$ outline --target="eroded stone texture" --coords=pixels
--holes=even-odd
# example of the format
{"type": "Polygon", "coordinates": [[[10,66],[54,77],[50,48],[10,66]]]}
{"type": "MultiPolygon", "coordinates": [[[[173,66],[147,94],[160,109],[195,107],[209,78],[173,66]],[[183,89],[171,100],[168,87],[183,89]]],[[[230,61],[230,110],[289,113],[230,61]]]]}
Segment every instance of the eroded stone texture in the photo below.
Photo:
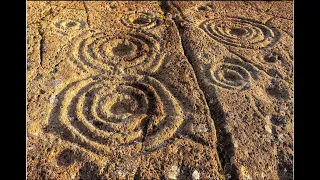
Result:
{"type": "Polygon", "coordinates": [[[185,52],[195,71],[199,84],[205,95],[214,121],[216,126],[220,159],[227,179],[292,179],[293,167],[293,88],[292,84],[293,72],[293,45],[291,20],[292,10],[292,2],[280,3],[273,2],[267,14],[256,10],[267,7],[266,2],[256,2],[251,4],[247,2],[169,2],[166,7],[174,17],[180,32],[182,42],[185,52]],[[277,13],[276,9],[281,9],[286,12],[277,13]],[[286,14],[286,17],[278,18],[286,14]],[[289,22],[285,24],[284,20],[289,22]]]}
{"type": "Polygon", "coordinates": [[[216,132],[204,95],[198,84],[193,68],[185,56],[181,44],[178,30],[173,20],[168,16],[164,16],[159,4],[155,1],[146,3],[132,2],[28,2],[28,60],[28,101],[27,118],[28,138],[27,145],[28,179],[180,179],[225,179],[216,148],[216,132]]]}
{"type": "Polygon", "coordinates": [[[28,1],[27,6],[27,150],[28,179],[293,179],[293,29],[292,2],[241,2],[179,1],[161,2],[90,1],[86,2],[28,1]]]}

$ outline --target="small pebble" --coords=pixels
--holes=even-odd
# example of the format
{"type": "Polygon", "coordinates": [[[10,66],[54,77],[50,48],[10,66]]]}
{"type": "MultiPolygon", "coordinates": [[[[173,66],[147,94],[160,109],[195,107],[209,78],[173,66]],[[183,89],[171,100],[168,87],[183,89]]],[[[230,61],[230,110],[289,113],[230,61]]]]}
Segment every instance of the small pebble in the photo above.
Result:
{"type": "Polygon", "coordinates": [[[56,88],[60,86],[62,83],[62,81],[58,79],[55,79],[51,81],[51,86],[52,88],[56,88]]]}
{"type": "Polygon", "coordinates": [[[249,89],[250,87],[250,83],[249,82],[245,85],[245,89],[249,89]]]}
{"type": "Polygon", "coordinates": [[[232,113],[228,113],[230,119],[234,119],[235,117],[236,116],[232,113]]]}
{"type": "Polygon", "coordinates": [[[118,170],[115,172],[118,177],[126,178],[125,177],[125,173],[123,171],[119,170],[118,170]]]}
{"type": "Polygon", "coordinates": [[[270,121],[271,120],[271,116],[268,115],[265,117],[267,121],[270,121]]]}
{"type": "Polygon", "coordinates": [[[238,148],[238,142],[236,141],[234,141],[234,148],[238,148]]]}
{"type": "Polygon", "coordinates": [[[194,170],[193,174],[192,172],[192,176],[193,180],[197,180],[200,179],[200,174],[197,170],[194,170]]]}
{"type": "Polygon", "coordinates": [[[272,131],[269,125],[265,125],[265,129],[268,133],[272,134],[272,131]]]}
{"type": "Polygon", "coordinates": [[[196,126],[196,131],[201,133],[202,132],[207,132],[208,130],[205,124],[200,124],[196,126]]]}
{"type": "Polygon", "coordinates": [[[177,175],[178,176],[180,171],[178,167],[176,166],[172,166],[168,175],[169,179],[175,179],[173,180],[177,179],[177,175]]]}
{"type": "Polygon", "coordinates": [[[70,122],[74,121],[75,117],[69,116],[68,118],[70,122]]]}
{"type": "Polygon", "coordinates": [[[50,104],[52,104],[53,107],[57,106],[58,102],[58,100],[55,95],[52,95],[49,100],[50,104]]]}

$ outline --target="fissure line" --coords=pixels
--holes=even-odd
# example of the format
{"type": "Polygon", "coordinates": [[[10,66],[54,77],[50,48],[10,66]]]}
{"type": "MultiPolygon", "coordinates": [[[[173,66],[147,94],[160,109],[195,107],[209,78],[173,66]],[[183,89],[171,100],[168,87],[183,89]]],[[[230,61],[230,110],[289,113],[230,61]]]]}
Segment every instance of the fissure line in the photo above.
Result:
{"type": "MultiPolygon", "coordinates": [[[[232,140],[231,134],[227,132],[225,127],[226,123],[226,119],[225,114],[219,101],[215,103],[207,104],[210,102],[210,98],[206,96],[203,90],[203,86],[200,80],[198,75],[200,70],[197,66],[197,64],[193,61],[191,56],[188,52],[186,46],[186,42],[181,37],[184,30],[179,19],[175,18],[173,21],[179,32],[179,37],[181,45],[183,49],[183,53],[190,64],[194,73],[195,79],[205,97],[206,105],[207,106],[212,119],[214,120],[214,125],[216,130],[217,138],[217,150],[221,165],[223,169],[225,175],[229,174],[234,179],[238,179],[239,175],[237,173],[237,167],[231,162],[234,155],[234,146],[232,140]]],[[[166,15],[170,8],[175,9],[176,13],[180,13],[181,9],[177,9],[176,5],[173,7],[170,6],[167,1],[162,1],[160,6],[166,15]]],[[[215,94],[216,99],[217,97],[216,92],[215,94]]]]}

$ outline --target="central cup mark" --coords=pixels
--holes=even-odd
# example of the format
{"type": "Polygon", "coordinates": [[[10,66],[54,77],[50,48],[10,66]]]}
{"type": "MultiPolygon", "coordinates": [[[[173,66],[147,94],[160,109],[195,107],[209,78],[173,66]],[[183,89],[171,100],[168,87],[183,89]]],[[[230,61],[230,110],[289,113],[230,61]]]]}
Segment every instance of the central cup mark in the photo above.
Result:
{"type": "Polygon", "coordinates": [[[117,56],[127,56],[131,54],[129,53],[131,53],[133,49],[132,45],[129,44],[125,42],[122,42],[112,49],[113,54],[117,56]]]}
{"type": "Polygon", "coordinates": [[[139,17],[132,22],[135,24],[141,24],[139,25],[144,24],[150,23],[149,19],[146,17],[139,17]]]}
{"type": "Polygon", "coordinates": [[[238,36],[244,36],[246,34],[246,30],[239,28],[232,28],[230,31],[231,34],[238,36]]]}
{"type": "Polygon", "coordinates": [[[77,23],[73,22],[68,22],[66,25],[66,27],[72,27],[77,25],[77,23]]]}
{"type": "Polygon", "coordinates": [[[110,110],[113,114],[127,114],[125,113],[135,114],[135,108],[136,110],[135,103],[129,100],[125,99],[121,101],[119,101],[113,104],[110,110]]]}

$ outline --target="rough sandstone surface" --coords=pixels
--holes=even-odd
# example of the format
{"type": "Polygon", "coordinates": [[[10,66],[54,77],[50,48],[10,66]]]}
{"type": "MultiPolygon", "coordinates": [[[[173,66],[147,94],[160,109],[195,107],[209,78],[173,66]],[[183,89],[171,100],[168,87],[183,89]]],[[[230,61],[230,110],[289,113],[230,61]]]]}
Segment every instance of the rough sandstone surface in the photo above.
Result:
{"type": "Polygon", "coordinates": [[[268,7],[271,3],[247,2],[169,2],[167,8],[171,13],[176,15],[174,19],[180,31],[181,40],[187,57],[194,69],[200,87],[204,93],[217,131],[220,159],[227,178],[252,179],[292,179],[293,149],[293,88],[292,84],[293,74],[293,41],[290,24],[280,23],[283,19],[292,23],[292,2],[272,2],[272,8],[268,7]],[[281,9],[287,13],[280,12],[271,8],[281,9]],[[266,14],[264,8],[270,8],[266,14]]]}
{"type": "Polygon", "coordinates": [[[27,159],[27,179],[293,179],[293,39],[292,2],[161,2],[102,2],[98,1],[78,2],[51,2],[40,1],[27,3],[27,159]]]}

